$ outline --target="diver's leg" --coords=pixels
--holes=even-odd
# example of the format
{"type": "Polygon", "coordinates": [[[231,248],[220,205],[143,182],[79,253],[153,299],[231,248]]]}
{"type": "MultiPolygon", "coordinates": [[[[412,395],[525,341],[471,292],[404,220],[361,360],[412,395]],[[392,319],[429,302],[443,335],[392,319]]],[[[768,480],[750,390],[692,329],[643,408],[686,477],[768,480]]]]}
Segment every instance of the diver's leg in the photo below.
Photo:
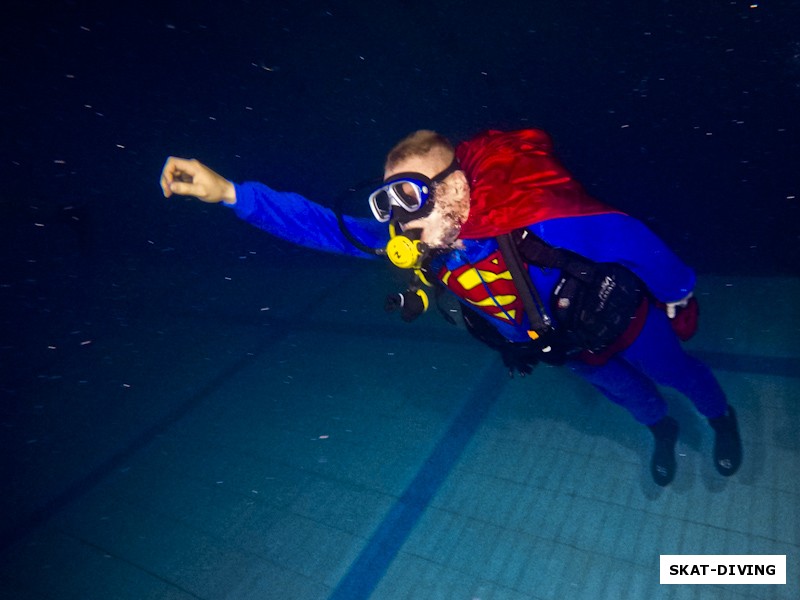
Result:
{"type": "Polygon", "coordinates": [[[742,459],[742,448],[736,415],[733,407],[728,405],[726,413],[716,418],[708,420],[715,433],[714,454],[715,467],[719,473],[725,476],[733,475],[741,465],[742,459]]]}
{"type": "Polygon", "coordinates": [[[667,317],[660,309],[651,308],[645,327],[635,342],[622,353],[626,361],[659,384],[674,388],[689,398],[700,413],[707,418],[715,433],[714,456],[715,467],[721,475],[729,476],[736,472],[741,464],[742,452],[735,411],[729,405],[722,389],[712,372],[705,364],[685,352],[679,340],[672,331],[667,317]]]}
{"type": "Polygon", "coordinates": [[[676,421],[667,415],[668,407],[652,381],[623,360],[615,357],[602,366],[591,366],[577,361],[569,363],[570,369],[588,381],[613,402],[627,409],[638,422],[648,427],[653,435],[655,443],[650,465],[652,477],[658,485],[667,486],[674,478],[676,463],[674,451],[679,429],[676,421]]]}

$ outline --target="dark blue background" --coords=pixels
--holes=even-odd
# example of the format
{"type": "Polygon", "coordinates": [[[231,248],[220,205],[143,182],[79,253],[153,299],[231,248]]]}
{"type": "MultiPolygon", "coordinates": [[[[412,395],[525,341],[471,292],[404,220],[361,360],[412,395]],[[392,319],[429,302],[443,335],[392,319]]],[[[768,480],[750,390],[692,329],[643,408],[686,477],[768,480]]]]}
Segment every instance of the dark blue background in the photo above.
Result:
{"type": "MultiPolygon", "coordinates": [[[[260,179],[280,188],[297,190],[323,202],[349,183],[379,172],[383,153],[397,138],[418,127],[434,127],[458,140],[485,128],[540,127],[552,132],[563,160],[595,195],[646,220],[702,272],[759,274],[798,273],[798,102],[800,98],[800,9],[797,2],[569,2],[240,2],[150,3],[88,8],[85,2],[52,2],[13,9],[2,36],[3,216],[15,215],[15,228],[24,228],[30,204],[87,206],[99,242],[112,227],[115,233],[105,253],[133,251],[149,229],[197,238],[192,228],[208,226],[161,201],[155,184],[165,155],[196,156],[232,179],[260,179]]],[[[233,225],[217,235],[242,235],[233,225]]]]}

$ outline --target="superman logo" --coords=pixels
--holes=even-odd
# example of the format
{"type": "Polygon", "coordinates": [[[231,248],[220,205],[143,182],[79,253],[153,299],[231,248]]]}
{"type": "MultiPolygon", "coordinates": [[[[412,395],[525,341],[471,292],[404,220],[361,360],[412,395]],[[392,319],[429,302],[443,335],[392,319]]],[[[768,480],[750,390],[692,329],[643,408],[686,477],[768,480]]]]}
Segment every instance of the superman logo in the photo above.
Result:
{"type": "Polygon", "coordinates": [[[464,265],[452,271],[443,266],[438,277],[452,292],[478,309],[494,317],[510,323],[521,324],[524,307],[500,252],[496,251],[477,263],[464,265]]]}

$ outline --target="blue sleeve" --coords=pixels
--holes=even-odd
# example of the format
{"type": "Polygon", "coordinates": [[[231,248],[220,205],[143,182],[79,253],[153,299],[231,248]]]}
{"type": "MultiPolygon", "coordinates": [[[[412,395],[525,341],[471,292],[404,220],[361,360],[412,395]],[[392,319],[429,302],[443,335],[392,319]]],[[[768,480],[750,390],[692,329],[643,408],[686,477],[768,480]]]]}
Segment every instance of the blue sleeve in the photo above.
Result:
{"type": "MultiPolygon", "coordinates": [[[[296,193],[276,191],[263,184],[252,182],[235,184],[237,202],[231,206],[239,218],[283,240],[308,248],[364,258],[373,258],[374,256],[363,252],[350,243],[340,230],[337,217],[333,210],[315,203],[296,193]]],[[[383,248],[389,235],[386,226],[372,219],[345,216],[344,220],[350,232],[368,247],[383,248]]]]}
{"type": "Polygon", "coordinates": [[[656,298],[663,302],[675,302],[685,297],[693,290],[696,280],[693,270],[687,266],[648,228],[635,218],[618,213],[554,219],[538,223],[529,229],[551,245],[571,250],[597,262],[616,262],[628,267],[642,279],[656,298]]]}

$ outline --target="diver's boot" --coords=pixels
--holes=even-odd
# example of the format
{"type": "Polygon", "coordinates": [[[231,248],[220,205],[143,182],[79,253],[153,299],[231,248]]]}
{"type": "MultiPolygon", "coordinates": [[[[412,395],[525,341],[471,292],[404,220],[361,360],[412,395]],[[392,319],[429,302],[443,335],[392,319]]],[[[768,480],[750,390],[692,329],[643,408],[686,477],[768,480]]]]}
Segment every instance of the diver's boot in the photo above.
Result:
{"type": "Polygon", "coordinates": [[[724,415],[708,420],[715,433],[714,452],[714,463],[717,470],[722,476],[732,476],[739,468],[742,461],[742,450],[736,415],[733,407],[729,405],[724,415]]]}
{"type": "Polygon", "coordinates": [[[679,427],[677,421],[669,416],[665,416],[655,424],[648,426],[655,439],[655,445],[651,461],[651,474],[656,484],[663,487],[668,485],[673,479],[676,471],[675,446],[678,436],[679,427]]]}

